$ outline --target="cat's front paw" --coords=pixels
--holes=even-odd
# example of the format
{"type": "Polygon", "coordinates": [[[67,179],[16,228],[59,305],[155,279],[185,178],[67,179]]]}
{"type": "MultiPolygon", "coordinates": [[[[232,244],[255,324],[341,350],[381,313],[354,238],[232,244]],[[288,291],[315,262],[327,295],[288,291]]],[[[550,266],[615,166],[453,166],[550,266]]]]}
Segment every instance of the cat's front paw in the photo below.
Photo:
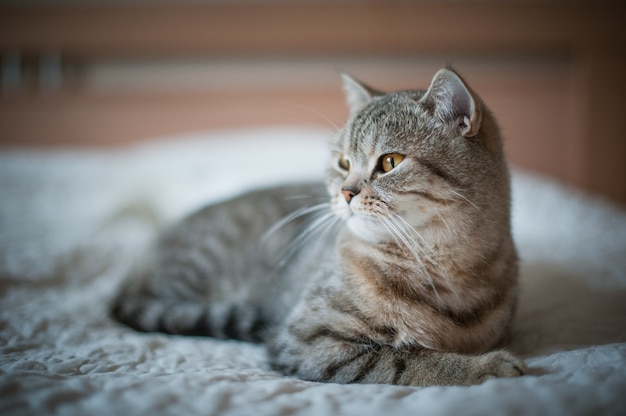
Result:
{"type": "Polygon", "coordinates": [[[523,360],[513,355],[506,351],[495,351],[484,354],[478,357],[478,364],[473,372],[474,384],[479,384],[491,378],[504,377],[518,377],[524,375],[528,370],[523,360]]]}

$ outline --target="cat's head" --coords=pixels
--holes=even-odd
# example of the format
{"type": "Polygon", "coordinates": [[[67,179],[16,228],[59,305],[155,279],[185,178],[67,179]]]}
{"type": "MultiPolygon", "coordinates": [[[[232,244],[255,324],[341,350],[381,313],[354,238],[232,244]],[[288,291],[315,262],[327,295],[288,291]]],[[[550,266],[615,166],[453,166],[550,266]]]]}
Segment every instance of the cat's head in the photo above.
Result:
{"type": "Polygon", "coordinates": [[[428,90],[413,90],[390,93],[380,93],[344,75],[343,82],[351,112],[348,122],[339,134],[333,150],[327,176],[327,186],[331,196],[331,205],[336,215],[345,221],[352,232],[363,239],[374,242],[398,239],[409,226],[424,234],[442,232],[463,222],[477,221],[488,212],[501,213],[508,222],[508,174],[502,153],[502,145],[496,124],[482,102],[459,75],[450,69],[441,69],[433,78],[428,90]]]}

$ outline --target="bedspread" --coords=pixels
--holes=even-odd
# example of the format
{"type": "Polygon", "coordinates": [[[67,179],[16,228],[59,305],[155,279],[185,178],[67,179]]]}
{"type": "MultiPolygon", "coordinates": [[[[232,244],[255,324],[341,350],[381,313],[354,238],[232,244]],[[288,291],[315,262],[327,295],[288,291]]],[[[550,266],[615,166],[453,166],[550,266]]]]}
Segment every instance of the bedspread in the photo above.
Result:
{"type": "Polygon", "coordinates": [[[521,290],[511,349],[525,358],[531,373],[516,379],[493,379],[474,387],[413,387],[382,385],[344,385],[307,382],[282,376],[269,368],[263,346],[208,338],[137,333],[109,319],[108,306],[117,285],[159,228],[201,205],[259,186],[323,177],[327,133],[297,126],[187,134],[118,150],[7,150],[0,152],[0,415],[110,415],[168,414],[177,415],[402,415],[409,414],[626,415],[626,213],[615,205],[533,174],[513,170],[513,227],[521,261],[521,290]]]}

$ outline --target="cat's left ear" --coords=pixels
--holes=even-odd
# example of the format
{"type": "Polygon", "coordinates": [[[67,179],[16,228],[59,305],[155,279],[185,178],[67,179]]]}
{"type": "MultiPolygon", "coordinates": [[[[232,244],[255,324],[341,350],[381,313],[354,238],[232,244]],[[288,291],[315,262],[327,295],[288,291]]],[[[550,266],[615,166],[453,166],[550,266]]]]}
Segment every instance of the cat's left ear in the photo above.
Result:
{"type": "Polygon", "coordinates": [[[347,103],[352,115],[362,108],[376,95],[380,95],[380,92],[364,84],[347,74],[343,73],[341,75],[344,92],[345,91],[347,103]]]}
{"type": "Polygon", "coordinates": [[[472,137],[477,135],[481,127],[482,113],[480,106],[480,102],[476,99],[473,92],[456,72],[450,69],[445,68],[438,71],[434,77],[428,90],[420,100],[421,103],[429,104],[429,107],[433,108],[436,116],[446,123],[458,123],[461,134],[466,137],[472,137]]]}

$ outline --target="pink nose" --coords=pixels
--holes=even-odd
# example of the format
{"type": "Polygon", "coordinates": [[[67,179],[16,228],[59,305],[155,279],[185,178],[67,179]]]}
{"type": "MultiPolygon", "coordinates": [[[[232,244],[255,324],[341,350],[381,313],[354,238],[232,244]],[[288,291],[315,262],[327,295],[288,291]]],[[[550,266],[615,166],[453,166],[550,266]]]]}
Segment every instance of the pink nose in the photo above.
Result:
{"type": "Polygon", "coordinates": [[[358,194],[360,192],[356,189],[351,187],[344,187],[346,188],[342,188],[341,192],[344,196],[347,202],[350,203],[352,198],[358,194]]]}

